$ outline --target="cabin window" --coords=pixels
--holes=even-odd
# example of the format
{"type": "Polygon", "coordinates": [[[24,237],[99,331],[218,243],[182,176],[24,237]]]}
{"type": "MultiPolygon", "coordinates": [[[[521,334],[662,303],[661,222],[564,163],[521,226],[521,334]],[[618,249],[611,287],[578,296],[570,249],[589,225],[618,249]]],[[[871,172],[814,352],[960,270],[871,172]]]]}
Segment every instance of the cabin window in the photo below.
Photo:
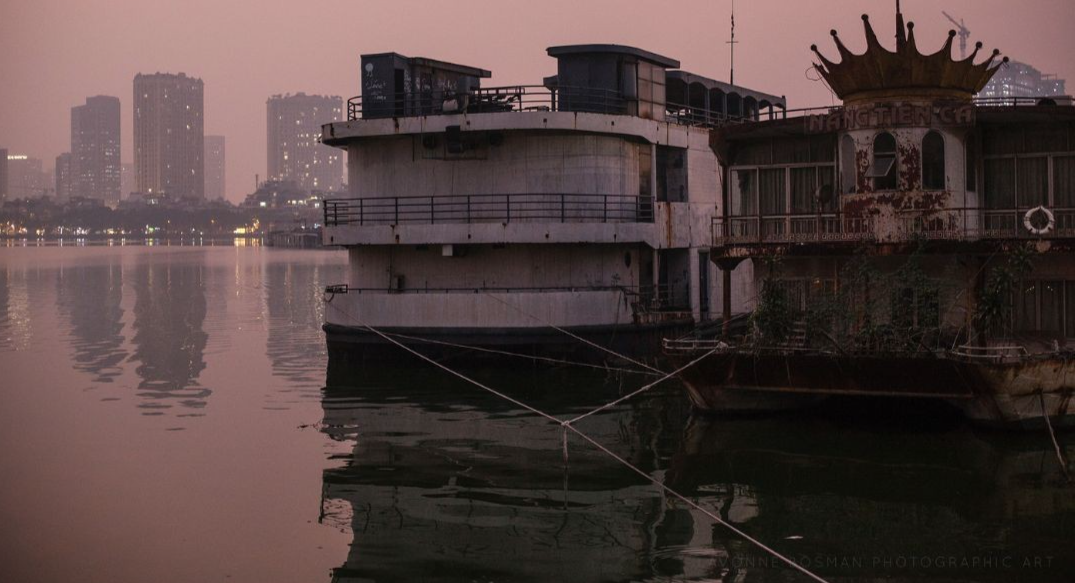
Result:
{"type": "Polygon", "coordinates": [[[639,144],[638,149],[639,194],[643,198],[649,198],[653,196],[652,188],[653,164],[652,146],[648,144],[639,144]]]}
{"type": "Polygon", "coordinates": [[[1053,203],[1056,207],[1069,209],[1075,207],[1075,156],[1058,156],[1053,158],[1053,203]]]}
{"type": "Polygon", "coordinates": [[[897,168],[896,141],[892,134],[886,132],[878,135],[874,141],[873,164],[868,176],[874,180],[874,190],[895,190],[897,186],[897,168]]]}
{"type": "Polygon", "coordinates": [[[840,152],[841,160],[841,169],[842,191],[845,193],[854,193],[857,189],[857,177],[856,146],[853,138],[848,135],[844,135],[841,140],[840,152]]]}
{"type": "Polygon", "coordinates": [[[687,149],[664,146],[656,146],[657,158],[657,200],[661,202],[684,202],[688,201],[687,184],[687,149]]]}
{"type": "Polygon", "coordinates": [[[925,136],[922,147],[922,176],[923,190],[944,190],[946,186],[945,165],[945,145],[943,136],[935,131],[930,131],[925,136]]]}
{"type": "Polygon", "coordinates": [[[1031,158],[1019,158],[1017,162],[1017,205],[1021,208],[1031,208],[1041,205],[1048,205],[1048,159],[1044,157],[1035,157],[1031,158]]]}
{"type": "Polygon", "coordinates": [[[1053,337],[1066,336],[1070,338],[1075,337],[1075,281],[1037,280],[1024,280],[1016,290],[1014,317],[1014,331],[1018,334],[1040,334],[1053,337]]]}
{"type": "Polygon", "coordinates": [[[985,207],[992,209],[1003,209],[1014,208],[1015,198],[1015,160],[1011,158],[1003,158],[999,159],[987,159],[984,164],[985,207]]]}
{"type": "Polygon", "coordinates": [[[787,196],[785,172],[785,168],[761,169],[759,175],[759,192],[762,215],[782,215],[787,214],[787,196]]]}
{"type": "Polygon", "coordinates": [[[737,170],[732,173],[733,181],[731,191],[731,215],[736,216],[752,216],[757,215],[757,191],[756,170],[737,170]]]}
{"type": "Polygon", "coordinates": [[[977,178],[978,152],[977,135],[973,133],[969,133],[965,139],[965,172],[966,190],[973,192],[977,190],[977,178]]]}
{"type": "Polygon", "coordinates": [[[817,180],[818,169],[814,167],[791,168],[791,199],[792,213],[799,214],[816,212],[817,208],[816,202],[817,180]]]}

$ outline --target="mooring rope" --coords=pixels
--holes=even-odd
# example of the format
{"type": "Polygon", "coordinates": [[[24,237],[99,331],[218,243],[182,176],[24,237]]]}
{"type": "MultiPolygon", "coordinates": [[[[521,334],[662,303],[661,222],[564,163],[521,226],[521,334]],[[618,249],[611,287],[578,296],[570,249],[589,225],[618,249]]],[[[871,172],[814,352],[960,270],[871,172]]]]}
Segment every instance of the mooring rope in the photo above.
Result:
{"type": "Polygon", "coordinates": [[[659,379],[615,400],[574,418],[563,422],[562,425],[569,426],[587,417],[612,407],[632,398],[677,375],[681,372],[692,367],[699,362],[717,351],[715,348],[676,370],[667,374],[659,379]]]}
{"type": "Polygon", "coordinates": [[[1042,413],[1049,435],[1052,441],[1057,458],[1064,477],[1067,482],[1071,482],[1071,478],[1068,471],[1067,462],[1055,434],[1048,411],[1047,411],[1044,399],[1044,392],[1039,390],[1038,395],[1042,413]]]}
{"type": "Polygon", "coordinates": [[[731,532],[780,560],[815,581],[822,583],[828,582],[794,561],[747,534],[708,510],[667,486],[607,448],[575,427],[572,423],[630,398],[699,362],[708,354],[669,374],[650,385],[583,415],[570,420],[562,420],[491,388],[409,347],[385,333],[359,320],[342,308],[333,306],[357,325],[368,330],[389,342],[455,376],[560,426],[563,432],[562,444],[564,460],[566,465],[568,452],[567,431],[571,431],[610,457],[670,495],[701,512],[731,532]]]}
{"type": "Polygon", "coordinates": [[[606,347],[586,339],[541,318],[529,313],[515,305],[502,299],[491,293],[483,290],[484,294],[528,317],[564,334],[583,343],[658,374],[663,374],[663,371],[631,358],[627,356],[616,352],[606,347]]]}
{"type": "Polygon", "coordinates": [[[522,358],[545,362],[567,365],[591,368],[602,370],[635,374],[654,375],[659,374],[649,371],[600,365],[539,356],[461,344],[402,334],[398,333],[386,332],[386,334],[400,338],[421,342],[495,354],[522,358]]]}

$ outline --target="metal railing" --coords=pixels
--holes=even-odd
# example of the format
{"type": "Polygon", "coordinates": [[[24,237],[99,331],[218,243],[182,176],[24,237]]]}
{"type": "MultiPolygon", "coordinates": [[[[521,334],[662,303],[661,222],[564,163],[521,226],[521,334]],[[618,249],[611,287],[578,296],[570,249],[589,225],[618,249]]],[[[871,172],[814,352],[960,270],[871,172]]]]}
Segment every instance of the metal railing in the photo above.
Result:
{"type": "Polygon", "coordinates": [[[807,215],[752,216],[716,218],[713,225],[715,246],[761,243],[829,242],[848,241],[872,241],[874,232],[872,219],[868,217],[853,217],[836,214],[812,214],[807,215]]]}
{"type": "Polygon", "coordinates": [[[1054,219],[1053,225],[1044,232],[1035,234],[1025,227],[1024,219],[1030,208],[1002,209],[955,208],[933,211],[905,211],[898,213],[893,221],[882,226],[882,221],[876,217],[849,216],[838,214],[798,214],[715,218],[713,224],[714,246],[767,243],[847,242],[934,240],[1026,240],[1075,238],[1075,208],[1050,209],[1054,219]]]}
{"type": "Polygon", "coordinates": [[[530,222],[590,222],[611,223],[654,222],[654,198],[629,195],[592,194],[532,194],[494,194],[327,199],[323,202],[324,222],[325,226],[360,225],[448,224],[530,222]]]}
{"type": "Polygon", "coordinates": [[[520,85],[514,86],[476,89],[470,92],[443,91],[439,90],[372,96],[356,96],[348,100],[348,120],[379,118],[475,113],[554,111],[570,111],[615,114],[626,114],[628,101],[619,92],[605,89],[574,87],[561,87],[553,91],[541,85],[520,85]]]}
{"type": "MultiPolygon", "coordinates": [[[[630,100],[617,91],[582,87],[559,87],[555,89],[532,85],[520,85],[477,89],[470,92],[433,91],[372,96],[358,96],[348,99],[348,120],[469,113],[527,112],[557,111],[598,113],[624,115],[628,113],[630,100]]],[[[682,104],[666,103],[665,120],[683,125],[714,127],[728,123],[782,118],[786,116],[783,110],[761,111],[738,115],[682,104]]]]}

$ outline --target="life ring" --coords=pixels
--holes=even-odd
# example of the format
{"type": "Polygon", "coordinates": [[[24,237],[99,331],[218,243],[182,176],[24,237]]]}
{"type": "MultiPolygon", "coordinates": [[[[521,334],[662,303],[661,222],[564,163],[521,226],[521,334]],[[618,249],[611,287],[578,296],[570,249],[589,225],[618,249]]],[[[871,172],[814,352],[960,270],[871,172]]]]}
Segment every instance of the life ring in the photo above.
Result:
{"type": "Polygon", "coordinates": [[[1028,232],[1034,235],[1044,235],[1050,233],[1055,227],[1055,218],[1053,213],[1048,209],[1043,206],[1039,206],[1026,212],[1023,219],[1023,223],[1028,232]],[[1040,211],[1044,213],[1047,219],[1047,224],[1043,227],[1035,227],[1031,219],[1040,211]]]}

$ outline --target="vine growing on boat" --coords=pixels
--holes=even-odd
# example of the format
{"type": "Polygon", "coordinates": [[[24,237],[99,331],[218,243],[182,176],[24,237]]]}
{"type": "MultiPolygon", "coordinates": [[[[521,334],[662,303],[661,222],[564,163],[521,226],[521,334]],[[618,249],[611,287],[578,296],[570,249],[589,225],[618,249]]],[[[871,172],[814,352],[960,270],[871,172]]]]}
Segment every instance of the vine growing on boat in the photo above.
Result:
{"type": "Polygon", "coordinates": [[[1011,336],[1013,332],[1013,299],[1018,282],[1032,271],[1036,251],[1031,245],[1017,245],[1009,250],[1006,261],[995,266],[989,271],[984,284],[978,291],[974,321],[977,331],[984,336],[1011,336]]]}

